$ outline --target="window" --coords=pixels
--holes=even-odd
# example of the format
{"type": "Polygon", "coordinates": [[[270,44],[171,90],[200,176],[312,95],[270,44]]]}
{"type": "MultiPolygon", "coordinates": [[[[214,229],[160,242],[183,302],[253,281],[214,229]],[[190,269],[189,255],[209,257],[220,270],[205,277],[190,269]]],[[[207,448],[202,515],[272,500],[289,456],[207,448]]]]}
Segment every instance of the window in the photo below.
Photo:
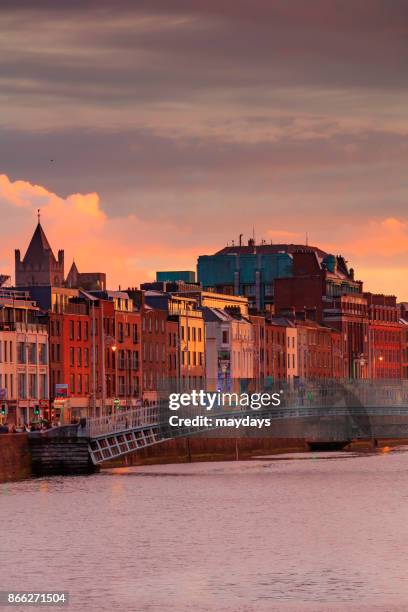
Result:
{"type": "Polygon", "coordinates": [[[80,374],[78,374],[77,379],[77,389],[78,393],[82,393],[82,375],[80,374]]]}
{"type": "Polygon", "coordinates": [[[89,375],[85,375],[84,378],[84,390],[86,394],[88,394],[90,389],[89,388],[89,375]]]}
{"type": "MultiPolygon", "coordinates": [[[[26,374],[22,373],[18,373],[18,394],[20,398],[25,399],[27,398],[26,379],[26,374]]],[[[6,386],[7,388],[7,383],[6,386]]]]}
{"type": "Polygon", "coordinates": [[[31,364],[36,364],[37,362],[36,348],[36,344],[34,343],[29,343],[28,346],[28,362],[31,364]]]}
{"type": "Polygon", "coordinates": [[[88,321],[85,321],[84,324],[84,339],[87,340],[88,340],[89,336],[89,325],[88,321]]]}
{"type": "Polygon", "coordinates": [[[82,365],[82,352],[81,348],[77,348],[77,364],[80,368],[82,365]]]}
{"type": "Polygon", "coordinates": [[[37,398],[37,375],[35,374],[31,374],[30,372],[29,377],[29,397],[32,398],[37,398]]]}
{"type": "Polygon", "coordinates": [[[84,365],[85,367],[89,367],[89,350],[90,349],[86,348],[84,350],[84,365]]]}
{"type": "Polygon", "coordinates": [[[82,338],[82,326],[81,321],[78,321],[77,324],[77,340],[81,340],[82,338]]]}
{"type": "Polygon", "coordinates": [[[75,379],[74,374],[70,374],[70,393],[73,394],[75,393],[75,379]]]}
{"type": "MultiPolygon", "coordinates": [[[[18,342],[17,345],[17,349],[18,363],[26,363],[25,344],[24,342],[18,342]]],[[[5,357],[4,361],[7,362],[7,351],[5,350],[5,357]]],[[[5,348],[6,350],[6,342],[5,344],[5,348]]]]}
{"type": "Polygon", "coordinates": [[[70,347],[70,366],[73,367],[74,367],[75,363],[74,358],[74,348],[72,347],[70,347]]]}
{"type": "MultiPolygon", "coordinates": [[[[45,343],[41,343],[40,345],[39,343],[39,362],[42,366],[43,365],[47,364],[47,347],[45,343]]],[[[53,347],[54,349],[54,344],[53,347]]]]}
{"type": "Polygon", "coordinates": [[[74,321],[70,320],[69,323],[69,338],[70,340],[74,340],[74,321]]]}
{"type": "Polygon", "coordinates": [[[138,343],[138,333],[137,324],[133,324],[132,329],[133,327],[133,343],[138,343]]]}
{"type": "Polygon", "coordinates": [[[228,332],[227,330],[223,330],[222,333],[222,342],[223,344],[227,344],[228,342],[228,332]]]}
{"type": "Polygon", "coordinates": [[[41,399],[45,399],[48,397],[47,386],[47,378],[45,374],[40,374],[40,391],[39,398],[41,399]]]}

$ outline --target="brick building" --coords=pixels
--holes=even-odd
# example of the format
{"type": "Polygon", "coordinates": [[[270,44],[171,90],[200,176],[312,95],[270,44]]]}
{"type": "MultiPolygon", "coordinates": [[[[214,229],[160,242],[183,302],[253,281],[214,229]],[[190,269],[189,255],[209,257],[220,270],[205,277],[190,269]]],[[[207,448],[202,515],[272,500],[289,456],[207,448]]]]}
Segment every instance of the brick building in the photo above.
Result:
{"type": "Polygon", "coordinates": [[[320,325],[315,321],[305,320],[296,320],[296,325],[298,332],[298,371],[300,379],[305,380],[339,379],[342,378],[342,372],[341,333],[337,330],[320,325]]]}
{"type": "Polygon", "coordinates": [[[402,378],[406,380],[408,377],[408,302],[403,302],[399,304],[400,312],[400,319],[402,338],[402,349],[401,353],[402,367],[402,378]]]}
{"type": "Polygon", "coordinates": [[[128,289],[129,294],[140,312],[141,320],[141,353],[143,377],[142,381],[143,403],[153,403],[157,400],[160,391],[176,389],[179,371],[179,329],[177,320],[170,320],[167,308],[154,307],[146,303],[144,290],[128,289]]]}
{"type": "Polygon", "coordinates": [[[401,378],[403,373],[402,365],[404,329],[400,322],[400,317],[401,313],[400,308],[397,304],[395,296],[379,294],[365,293],[364,295],[368,306],[369,328],[369,377],[372,379],[394,379],[401,378]]]}
{"type": "Polygon", "coordinates": [[[265,374],[267,378],[275,381],[286,380],[286,367],[287,361],[286,350],[287,344],[286,333],[287,321],[281,318],[277,318],[273,320],[266,320],[265,327],[265,374]]]}
{"type": "Polygon", "coordinates": [[[323,325],[336,329],[341,333],[342,377],[367,378],[368,374],[368,320],[367,301],[362,292],[362,282],[354,280],[354,270],[348,268],[343,257],[329,255],[322,259],[315,250],[305,250],[293,252],[293,260],[292,277],[275,279],[275,309],[277,313],[290,311],[293,307],[297,311],[306,312],[308,318],[314,320],[323,325]]]}
{"type": "Polygon", "coordinates": [[[205,376],[205,330],[203,316],[196,299],[182,294],[175,295],[167,292],[153,291],[144,291],[145,304],[151,308],[166,311],[169,321],[177,325],[178,335],[178,378],[182,387],[199,389],[203,387],[205,376]]]}
{"type": "Polygon", "coordinates": [[[84,300],[74,298],[65,307],[63,312],[50,312],[48,316],[49,330],[50,374],[50,394],[53,401],[57,400],[60,409],[70,409],[72,415],[85,415],[89,407],[89,401],[92,391],[91,369],[92,365],[91,322],[88,303],[84,300]]]}

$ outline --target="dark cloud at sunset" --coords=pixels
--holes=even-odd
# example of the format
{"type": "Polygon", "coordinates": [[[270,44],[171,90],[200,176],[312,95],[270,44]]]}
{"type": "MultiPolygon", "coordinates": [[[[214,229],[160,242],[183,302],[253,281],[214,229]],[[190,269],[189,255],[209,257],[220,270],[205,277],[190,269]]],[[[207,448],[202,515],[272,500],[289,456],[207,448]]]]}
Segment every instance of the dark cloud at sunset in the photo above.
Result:
{"type": "Polygon", "coordinates": [[[0,1],[0,49],[0,214],[8,220],[7,236],[0,246],[0,271],[12,272],[13,247],[25,248],[35,221],[39,198],[43,203],[43,222],[53,246],[75,256],[80,268],[88,268],[88,258],[107,271],[112,285],[140,282],[162,267],[194,268],[198,254],[210,253],[255,226],[257,238],[302,241],[307,231],[311,243],[344,254],[371,290],[399,293],[400,299],[408,299],[408,210],[408,109],[408,4],[404,1],[375,0],[294,2],[267,0],[238,1],[190,0],[62,2],[0,1]],[[85,230],[74,240],[70,229],[81,221],[85,230]]]}

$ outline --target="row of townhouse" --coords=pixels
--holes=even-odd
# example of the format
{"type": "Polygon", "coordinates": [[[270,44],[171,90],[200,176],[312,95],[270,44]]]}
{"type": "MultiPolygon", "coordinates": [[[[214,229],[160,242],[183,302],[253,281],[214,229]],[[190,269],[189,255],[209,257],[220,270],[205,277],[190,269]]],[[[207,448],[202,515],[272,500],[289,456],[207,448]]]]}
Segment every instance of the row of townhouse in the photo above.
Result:
{"type": "Polygon", "coordinates": [[[49,351],[47,326],[42,322],[38,308],[26,292],[18,291],[9,291],[0,289],[0,400],[2,416],[7,416],[13,422],[27,423],[44,408],[48,406],[49,392],[49,351]]]}
{"type": "MultiPolygon", "coordinates": [[[[343,336],[339,329],[326,326],[308,317],[309,311],[286,312],[286,316],[265,316],[250,314],[247,298],[198,290],[173,293],[155,290],[91,291],[44,286],[32,288],[30,292],[18,290],[2,290],[0,306],[0,399],[7,409],[8,418],[20,422],[30,421],[38,411],[47,418],[98,416],[105,411],[154,403],[163,395],[180,388],[232,388],[242,380],[251,380],[261,387],[265,382],[342,379],[344,372],[343,336]]],[[[391,299],[369,294],[370,304],[368,332],[372,357],[368,361],[369,378],[399,378],[407,366],[408,326],[406,315],[391,299]]]]}

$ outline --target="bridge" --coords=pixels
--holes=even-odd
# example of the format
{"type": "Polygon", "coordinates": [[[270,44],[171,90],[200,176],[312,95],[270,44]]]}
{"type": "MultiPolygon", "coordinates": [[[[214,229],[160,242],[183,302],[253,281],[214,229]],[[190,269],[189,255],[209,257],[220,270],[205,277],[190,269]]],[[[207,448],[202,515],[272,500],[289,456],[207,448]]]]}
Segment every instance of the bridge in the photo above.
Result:
{"type": "Polygon", "coordinates": [[[212,410],[192,405],[184,406],[176,411],[170,410],[168,400],[162,400],[152,407],[141,407],[123,411],[118,410],[97,418],[81,419],[79,424],[60,427],[42,432],[31,432],[29,436],[34,472],[40,474],[75,473],[86,473],[108,461],[175,438],[197,436],[208,438],[236,439],[249,437],[304,440],[310,447],[337,445],[341,447],[354,440],[408,439],[408,383],[377,386],[370,384],[361,385],[351,382],[327,387],[317,386],[306,391],[285,389],[281,405],[256,410],[234,404],[227,407],[218,405],[212,410]],[[246,418],[268,419],[268,425],[261,428],[246,427],[242,420],[246,418]],[[176,427],[168,421],[174,415],[190,421],[176,427]],[[211,417],[212,423],[191,421],[202,415],[211,417]],[[217,419],[228,419],[219,427],[217,419]]]}
{"type": "Polygon", "coordinates": [[[355,382],[328,388],[317,387],[306,393],[301,393],[297,390],[286,391],[282,406],[254,410],[233,405],[210,411],[191,405],[174,412],[169,409],[168,402],[163,401],[152,407],[145,407],[111,414],[95,419],[88,419],[80,435],[86,436],[89,442],[89,453],[93,464],[98,465],[104,462],[174,438],[205,434],[210,437],[246,437],[305,438],[311,443],[325,442],[346,443],[354,439],[408,438],[408,389],[407,385],[358,386],[355,382]],[[271,424],[261,429],[229,426],[215,427],[204,424],[173,427],[169,424],[169,417],[176,415],[184,419],[192,419],[201,415],[211,416],[213,424],[217,418],[242,419],[246,417],[269,420],[271,424]]]}

